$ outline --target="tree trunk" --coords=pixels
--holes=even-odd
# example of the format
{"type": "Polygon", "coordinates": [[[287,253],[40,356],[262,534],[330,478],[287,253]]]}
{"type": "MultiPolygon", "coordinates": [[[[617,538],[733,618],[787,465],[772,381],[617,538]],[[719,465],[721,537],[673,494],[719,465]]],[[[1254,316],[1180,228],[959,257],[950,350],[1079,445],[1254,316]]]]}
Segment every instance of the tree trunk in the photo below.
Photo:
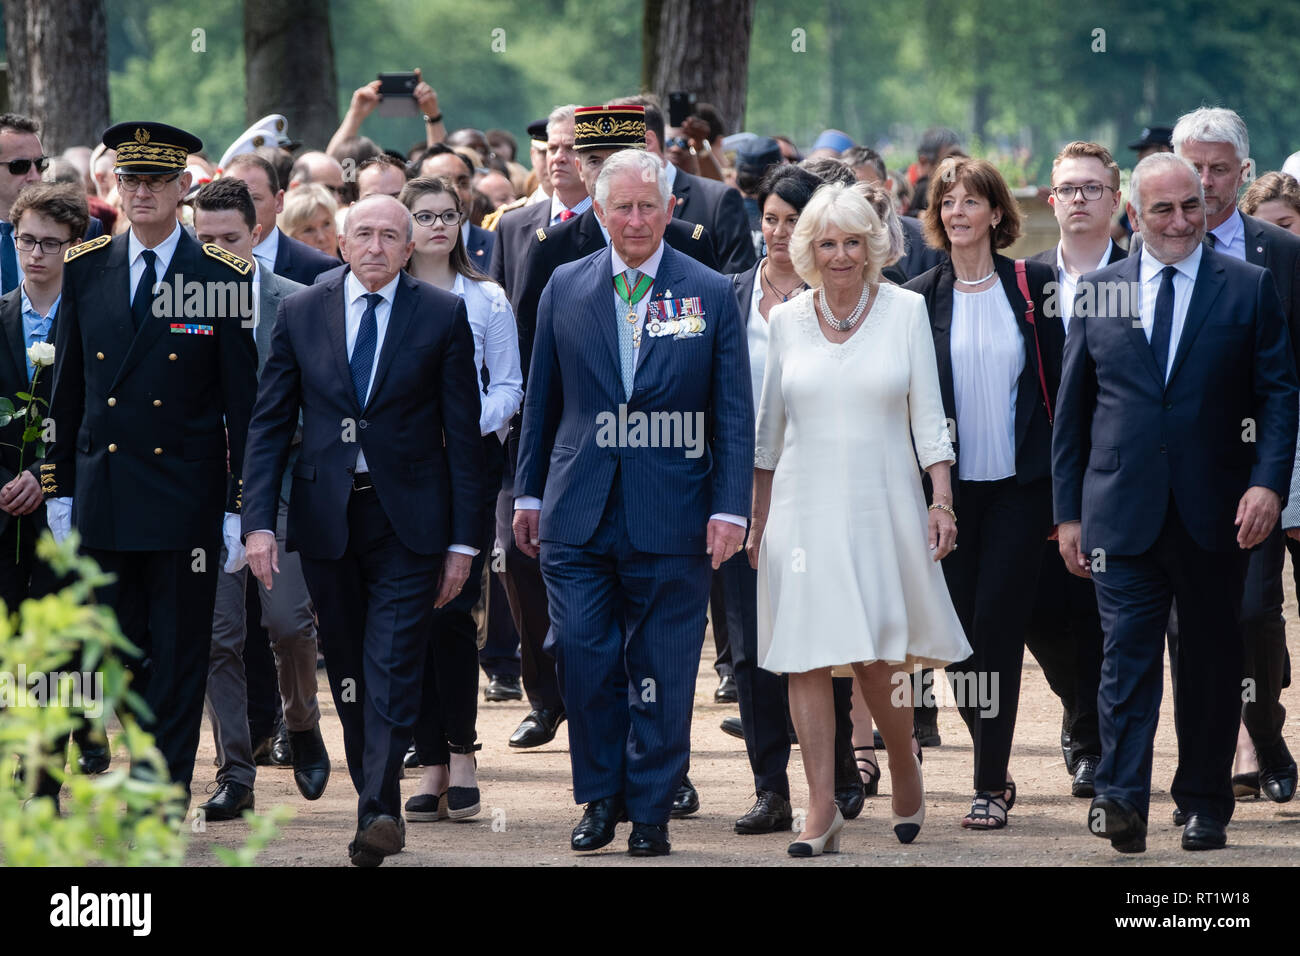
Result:
{"type": "Polygon", "coordinates": [[[270,113],[280,113],[293,118],[287,133],[310,149],[324,149],[339,124],[335,64],[331,38],[328,0],[279,0],[273,3],[244,0],[244,30],[246,89],[246,117],[250,124],[270,113]]]}
{"type": "Polygon", "coordinates": [[[40,122],[42,146],[46,153],[52,156],[73,145],[95,146],[109,123],[108,44],[103,0],[6,0],[4,5],[9,82],[9,109],[40,122]]]}
{"type": "Polygon", "coordinates": [[[654,36],[654,52],[643,64],[643,76],[650,77],[649,88],[663,101],[666,113],[669,91],[695,92],[699,101],[711,103],[720,111],[729,133],[744,129],[749,51],[755,0],[646,0],[647,21],[655,8],[659,11],[657,28],[647,22],[647,36],[654,36]]]}

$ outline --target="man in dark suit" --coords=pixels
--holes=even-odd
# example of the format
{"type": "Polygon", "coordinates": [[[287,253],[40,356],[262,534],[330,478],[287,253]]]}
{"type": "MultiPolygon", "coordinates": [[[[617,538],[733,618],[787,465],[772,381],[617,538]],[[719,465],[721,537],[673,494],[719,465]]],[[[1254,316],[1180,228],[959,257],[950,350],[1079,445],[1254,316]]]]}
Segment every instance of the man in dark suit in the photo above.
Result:
{"type": "Polygon", "coordinates": [[[1105,639],[1099,701],[1102,752],[1088,827],[1123,853],[1145,850],[1153,747],[1162,689],[1161,662],[1170,607],[1177,600],[1182,624],[1175,690],[1179,764],[1170,792],[1185,817],[1184,850],[1224,847],[1234,802],[1229,778],[1240,710],[1241,644],[1234,640],[1248,550],[1268,538],[1288,491],[1295,450],[1298,390],[1295,364],[1275,283],[1265,271],[1202,246],[1205,218],[1202,187],[1191,164],[1176,155],[1156,154],[1137,164],[1128,211],[1144,237],[1142,252],[1081,279],[1067,344],[1053,440],[1054,503],[1061,554],[1072,574],[1093,577],[1105,639]]]}
{"type": "MultiPolygon", "coordinates": [[[[544,644],[551,625],[539,563],[513,546],[509,510],[500,510],[498,531],[503,541],[508,541],[505,565],[506,586],[521,645],[523,683],[532,708],[509,741],[512,747],[536,747],[553,739],[565,712],[551,654],[544,644]]],[[[533,236],[523,281],[507,291],[518,325],[522,368],[527,379],[538,304],[545,286],[557,268],[607,247],[608,238],[593,208],[589,208],[580,215],[550,229],[538,228],[533,236]]],[[[574,142],[585,187],[590,195],[605,160],[620,149],[644,145],[644,115],[641,106],[620,107],[583,107],[575,110],[574,142]],[[615,125],[601,129],[601,119],[615,125]]],[[[664,241],[713,269],[716,265],[704,228],[673,220],[666,225],[664,241]]],[[[507,480],[513,479],[518,443],[518,427],[512,430],[507,459],[507,480]]],[[[681,809],[698,808],[698,801],[688,783],[681,809]]]]}
{"type": "MultiPolygon", "coordinates": [[[[53,378],[52,358],[63,271],[63,252],[79,243],[89,215],[83,190],[70,184],[35,184],[24,189],[8,211],[13,218],[16,251],[24,276],[21,286],[0,297],[0,393],[16,408],[35,407],[37,420],[47,418],[53,378]],[[48,346],[49,356],[29,353],[39,342],[48,346]],[[34,395],[32,402],[16,398],[19,391],[34,395]]],[[[26,415],[15,418],[0,431],[0,564],[0,597],[8,613],[14,613],[22,600],[56,592],[59,583],[48,564],[35,558],[35,543],[47,526],[39,475],[43,444],[40,438],[24,447],[23,433],[29,422],[26,415]]],[[[83,773],[97,773],[107,769],[110,758],[102,730],[85,723],[74,732],[81,755],[79,761],[83,773]]],[[[34,792],[57,799],[60,784],[51,776],[42,774],[34,792]]],[[[66,737],[53,755],[61,768],[66,737]]]]}
{"type": "Polygon", "coordinates": [[[341,244],[349,269],[281,302],[250,432],[244,524],[250,568],[269,591],[279,565],[275,529],[282,480],[301,411],[302,451],[294,468],[285,547],[300,552],[303,572],[317,610],[331,687],[343,727],[348,768],[359,796],[357,834],[348,851],[353,865],[375,867],[405,844],[398,780],[416,718],[433,609],[447,604],[463,587],[475,550],[462,543],[477,539],[482,461],[477,380],[468,318],[460,298],[413,279],[401,271],[413,248],[411,214],[393,198],[377,194],[351,206],[341,244]]]}
{"type": "MultiPolygon", "coordinates": [[[[1039,662],[1051,689],[1063,703],[1061,746],[1068,771],[1073,775],[1071,790],[1074,797],[1089,798],[1095,795],[1095,774],[1101,751],[1097,710],[1097,692],[1102,656],[1102,633],[1094,589],[1089,582],[1070,575],[1061,562],[1056,541],[1046,541],[1044,547],[1033,619],[1025,643],[1039,662]]],[[[1057,291],[1049,300],[1053,313],[1060,317],[1068,334],[1078,277],[1123,259],[1127,253],[1110,239],[1110,222],[1120,204],[1120,169],[1108,150],[1099,144],[1079,141],[1067,144],[1053,160],[1051,203],[1061,232],[1058,244],[1029,258],[1056,268],[1057,291]]]]}
{"type": "MultiPolygon", "coordinates": [[[[253,786],[257,770],[248,719],[248,692],[242,652],[247,635],[246,594],[249,576],[244,566],[219,573],[207,688],[207,710],[212,723],[219,764],[216,794],[201,806],[208,821],[231,820],[254,806],[253,786]]],[[[316,630],[310,598],[296,555],[288,555],[273,592],[254,584],[259,622],[265,620],[274,654],[276,682],[282,690],[296,783],[307,800],[320,798],[329,776],[329,760],[319,729],[319,710],[316,692],[316,630]]],[[[269,356],[271,335],[280,301],[305,287],[269,271],[254,261],[251,252],[261,234],[253,203],[245,183],[236,177],[222,177],[203,186],[194,199],[195,238],[212,243],[254,264],[254,286],[258,296],[253,328],[247,330],[256,343],[260,371],[269,356]]],[[[285,510],[288,489],[282,488],[281,512],[285,510]]]]}
{"type": "Polygon", "coordinates": [[[191,183],[185,159],[202,146],[195,136],[163,124],[129,121],[106,130],[103,144],[114,151],[118,189],[132,227],[128,233],[86,242],[67,252],[58,320],[52,409],[57,438],[39,469],[49,525],[57,537],[76,526],[85,551],[117,579],[98,596],[115,611],[124,633],[144,654],[133,666],[137,690],[153,714],[143,725],[154,734],[172,780],[188,791],[200,732],[218,563],[223,536],[236,549],[244,442],[256,384],[256,351],[245,326],[251,310],[250,264],[214,246],[201,246],[178,224],[174,210],[191,183]]]}
{"type": "Polygon", "coordinates": [[[261,237],[253,250],[254,258],[268,270],[302,285],[310,285],[320,273],[339,266],[339,261],[304,243],[284,235],[277,227],[276,217],[283,209],[284,191],[277,179],[272,163],[252,152],[235,155],[223,175],[240,179],[247,185],[254,202],[261,237]]]}
{"type": "MultiPolygon", "coordinates": [[[[1256,767],[1248,752],[1240,757],[1239,795],[1260,795],[1278,803],[1290,801],[1297,788],[1297,766],[1282,735],[1286,713],[1280,699],[1288,670],[1282,580],[1287,546],[1295,561],[1300,555],[1297,543],[1285,536],[1280,525],[1272,529],[1267,540],[1250,555],[1239,627],[1244,646],[1242,718],[1257,757],[1258,782],[1251,780],[1256,767]]],[[[1205,191],[1207,241],[1218,252],[1265,268],[1275,280],[1298,365],[1300,361],[1300,238],[1265,221],[1240,214],[1236,205],[1238,191],[1247,183],[1250,171],[1248,130],[1236,112],[1220,108],[1201,108],[1180,117],[1172,133],[1173,152],[1194,164],[1205,191]]],[[[1171,654],[1178,654],[1180,632],[1176,613],[1171,628],[1171,654]]]]}
{"type": "MultiPolygon", "coordinates": [[[[454,184],[461,201],[462,208],[468,210],[472,208],[472,179],[475,171],[473,163],[463,155],[446,145],[440,143],[429,147],[422,156],[419,164],[420,176],[446,177],[454,184]]],[[[467,217],[462,224],[462,236],[470,262],[482,272],[489,274],[496,237],[494,233],[472,224],[467,217]]]]}
{"type": "Polygon", "coordinates": [[[9,292],[18,287],[23,277],[14,242],[10,209],[19,194],[25,187],[38,182],[49,161],[44,155],[38,134],[39,127],[35,120],[19,114],[7,113],[0,115],[0,294],[9,292]]]}
{"type": "Polygon", "coordinates": [[[571,839],[572,850],[595,850],[608,844],[624,814],[634,822],[627,850],[636,857],[669,853],[667,823],[689,759],[691,718],[711,572],[741,547],[747,520],[754,439],[753,409],[744,335],[730,281],[667,247],[662,238],[674,203],[659,159],[641,150],[623,150],[605,161],[593,197],[612,247],[557,269],[538,305],[538,332],[526,398],[516,486],[515,542],[522,552],[541,557],[548,592],[558,670],[568,712],[575,801],[588,806],[571,839]],[[638,441],[635,422],[660,422],[662,416],[681,420],[681,432],[638,441]]]}
{"type": "Polygon", "coordinates": [[[690,174],[669,163],[665,155],[665,121],[658,100],[651,96],[642,95],[618,99],[611,102],[611,106],[639,105],[644,108],[646,131],[646,149],[664,162],[675,201],[673,217],[687,223],[703,225],[710,237],[718,271],[727,274],[742,272],[751,267],[757,258],[742,197],[739,191],[721,182],[690,174]]]}

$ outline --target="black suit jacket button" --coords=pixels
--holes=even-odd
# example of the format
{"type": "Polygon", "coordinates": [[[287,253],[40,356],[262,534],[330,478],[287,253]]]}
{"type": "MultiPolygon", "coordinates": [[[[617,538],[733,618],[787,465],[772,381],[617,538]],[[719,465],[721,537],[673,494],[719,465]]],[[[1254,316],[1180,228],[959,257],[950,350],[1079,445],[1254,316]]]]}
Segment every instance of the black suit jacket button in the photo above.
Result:
{"type": "Polygon", "coordinates": [[[368,427],[368,421],[362,418],[358,423],[360,428],[364,429],[368,427]]]}
{"type": "Polygon", "coordinates": [[[1159,450],[1161,454],[1165,454],[1167,451],[1167,447],[1164,443],[1159,446],[1159,450]]]}
{"type": "Polygon", "coordinates": [[[1165,410],[1172,410],[1174,404],[1170,402],[1166,402],[1164,406],[1165,410]]]}

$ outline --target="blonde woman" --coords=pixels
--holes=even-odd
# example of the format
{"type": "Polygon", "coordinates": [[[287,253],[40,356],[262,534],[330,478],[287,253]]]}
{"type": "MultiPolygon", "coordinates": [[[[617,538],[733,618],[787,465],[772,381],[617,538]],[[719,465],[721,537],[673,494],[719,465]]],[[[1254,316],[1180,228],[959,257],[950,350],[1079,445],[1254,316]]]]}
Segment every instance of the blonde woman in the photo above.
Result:
{"type": "Polygon", "coordinates": [[[283,209],[277,218],[277,225],[285,235],[302,242],[330,256],[338,257],[338,234],[335,223],[338,205],[333,194],[321,184],[306,183],[298,185],[286,192],[283,209]]]}
{"type": "Polygon", "coordinates": [[[762,668],[788,674],[789,701],[809,786],[806,822],[789,855],[808,856],[837,851],[844,820],[834,802],[832,671],[855,675],[885,742],[893,790],[893,825],[899,842],[913,842],[925,817],[921,768],[911,749],[913,714],[910,699],[890,700],[915,665],[941,667],[970,653],[938,563],[957,543],[949,471],[954,459],[947,433],[927,313],[921,297],[878,280],[891,251],[890,235],[866,199],[851,188],[834,184],[821,187],[802,212],[791,241],[791,260],[810,289],[770,311],[768,357],[757,423],[753,516],[747,552],[758,573],[758,649],[762,668]],[[924,468],[934,487],[934,503],[928,510],[920,477],[924,468]]]}

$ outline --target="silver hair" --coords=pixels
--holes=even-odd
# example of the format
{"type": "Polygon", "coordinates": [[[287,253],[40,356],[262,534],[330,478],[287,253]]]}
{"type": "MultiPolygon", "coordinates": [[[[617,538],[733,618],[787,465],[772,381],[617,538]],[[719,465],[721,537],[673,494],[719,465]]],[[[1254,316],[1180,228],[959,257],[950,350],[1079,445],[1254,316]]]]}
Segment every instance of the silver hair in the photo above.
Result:
{"type": "Polygon", "coordinates": [[[350,236],[349,226],[352,215],[362,204],[376,201],[387,200],[397,205],[402,211],[405,217],[407,232],[405,241],[409,244],[413,239],[413,219],[409,210],[394,197],[383,194],[372,194],[350,205],[345,214],[343,229],[344,235],[350,236]]]}
{"type": "Polygon", "coordinates": [[[577,104],[569,104],[555,107],[548,116],[547,121],[547,132],[548,138],[553,126],[560,123],[567,123],[571,124],[574,122],[576,109],[578,108],[577,104]]]}
{"type": "Polygon", "coordinates": [[[1244,162],[1250,158],[1249,138],[1246,125],[1240,116],[1231,109],[1215,107],[1203,107],[1185,114],[1179,118],[1174,128],[1171,139],[1174,152],[1181,155],[1183,144],[1189,140],[1204,142],[1226,142],[1232,145],[1238,161],[1244,162]]]}
{"type": "Polygon", "coordinates": [[[627,172],[634,172],[645,182],[655,179],[662,202],[666,206],[672,197],[672,193],[663,162],[654,154],[642,149],[627,148],[617,151],[606,159],[596,180],[594,201],[604,209],[608,200],[611,180],[617,175],[627,172]]]}
{"type": "Polygon", "coordinates": [[[1196,184],[1198,196],[1204,203],[1204,189],[1199,176],[1190,162],[1177,154],[1164,152],[1151,154],[1139,162],[1131,174],[1129,190],[1130,202],[1140,218],[1143,212],[1141,204],[1141,181],[1148,175],[1163,171],[1170,167],[1179,167],[1189,173],[1196,184]]]}

